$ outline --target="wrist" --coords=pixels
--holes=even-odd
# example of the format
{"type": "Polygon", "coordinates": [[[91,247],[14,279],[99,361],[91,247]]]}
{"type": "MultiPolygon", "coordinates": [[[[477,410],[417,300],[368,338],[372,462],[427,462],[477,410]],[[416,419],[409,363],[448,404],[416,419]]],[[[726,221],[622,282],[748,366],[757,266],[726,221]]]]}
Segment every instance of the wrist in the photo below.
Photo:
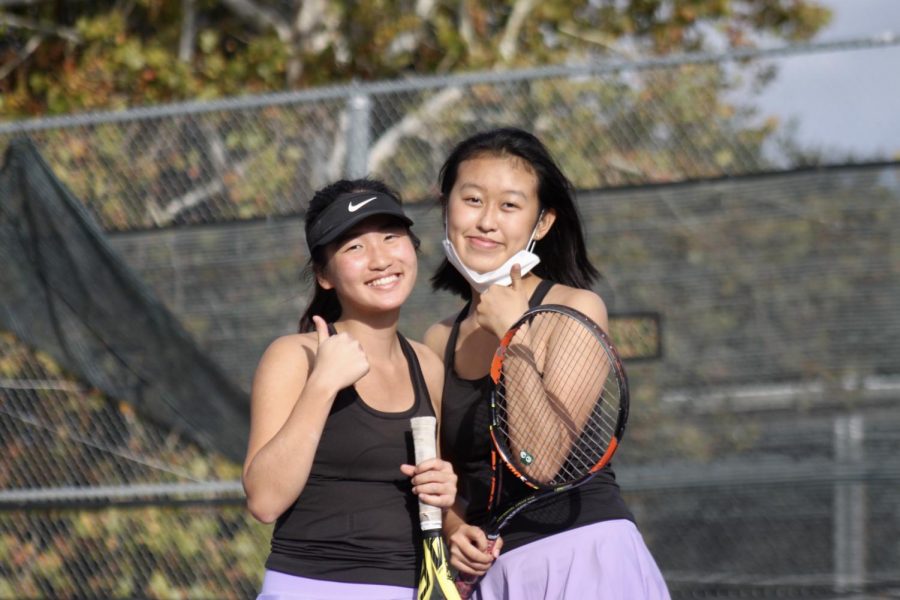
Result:
{"type": "Polygon", "coordinates": [[[331,403],[340,390],[332,378],[320,374],[314,369],[310,374],[303,391],[303,395],[315,400],[331,403]]]}

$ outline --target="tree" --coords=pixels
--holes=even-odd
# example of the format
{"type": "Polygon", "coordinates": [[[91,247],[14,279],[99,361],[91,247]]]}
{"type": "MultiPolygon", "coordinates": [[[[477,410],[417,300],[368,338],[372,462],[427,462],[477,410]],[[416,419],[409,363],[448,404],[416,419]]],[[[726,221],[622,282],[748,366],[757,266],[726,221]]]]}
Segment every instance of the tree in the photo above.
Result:
{"type": "Polygon", "coordinates": [[[0,5],[0,108],[8,117],[66,113],[79,110],[116,108],[168,101],[300,88],[355,79],[362,81],[469,70],[529,66],[613,55],[644,56],[705,49],[711,41],[733,47],[746,46],[762,36],[791,40],[808,40],[828,21],[829,11],[812,0],[541,0],[376,0],[364,2],[341,0],[145,0],[62,3],[45,0],[1,0],[0,5]]]}
{"type": "MultiPolygon", "coordinates": [[[[598,62],[753,44],[762,37],[792,40],[808,39],[827,21],[829,12],[814,2],[799,0],[504,0],[374,0],[366,3],[343,0],[160,0],[104,1],[78,6],[41,0],[1,0],[0,109],[8,116],[48,115],[305,88],[329,84],[477,70],[498,70],[549,64],[598,62]]],[[[501,121],[531,128],[547,141],[579,188],[744,172],[766,168],[762,150],[777,124],[757,117],[752,107],[735,106],[724,98],[736,76],[716,63],[655,71],[639,80],[620,74],[577,81],[536,80],[517,84],[509,92],[488,86],[451,87],[396,96],[371,120],[365,170],[395,183],[411,201],[428,196],[441,156],[450,144],[475,128],[501,121]]],[[[103,225],[114,229],[153,226],[210,218],[243,218],[297,210],[297,198],[345,172],[349,107],[303,105],[287,110],[272,106],[259,121],[233,117],[176,120],[175,131],[153,122],[134,123],[88,141],[80,131],[46,145],[56,172],[97,212],[103,225]],[[98,175],[129,156],[129,173],[107,179],[98,175]]],[[[742,70],[764,81],[769,71],[742,70]]]]}

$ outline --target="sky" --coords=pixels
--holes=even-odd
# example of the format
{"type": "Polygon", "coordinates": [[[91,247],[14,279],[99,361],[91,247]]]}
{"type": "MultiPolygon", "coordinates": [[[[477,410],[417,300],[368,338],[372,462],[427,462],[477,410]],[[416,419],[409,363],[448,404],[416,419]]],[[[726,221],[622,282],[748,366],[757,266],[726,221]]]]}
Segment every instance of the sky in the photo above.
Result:
{"type": "MultiPolygon", "coordinates": [[[[782,120],[794,119],[797,126],[796,135],[801,144],[819,147],[842,157],[851,152],[858,159],[883,160],[900,159],[900,45],[880,48],[799,55],[777,60],[778,76],[760,98],[760,107],[764,114],[775,114],[782,120]]],[[[889,32],[900,37],[900,0],[818,0],[833,10],[832,23],[818,35],[814,42],[836,41],[874,36],[889,32]]]]}

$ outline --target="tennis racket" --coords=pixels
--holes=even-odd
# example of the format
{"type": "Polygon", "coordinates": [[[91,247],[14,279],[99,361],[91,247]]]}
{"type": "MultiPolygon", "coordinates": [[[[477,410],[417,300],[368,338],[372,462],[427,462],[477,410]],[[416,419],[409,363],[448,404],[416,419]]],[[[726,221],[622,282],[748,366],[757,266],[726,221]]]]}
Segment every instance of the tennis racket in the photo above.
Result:
{"type": "MultiPolygon", "coordinates": [[[[458,600],[459,596],[450,570],[447,550],[442,535],[442,513],[440,508],[419,501],[419,514],[424,550],[417,591],[417,600],[458,600]]],[[[416,464],[436,457],[436,419],[432,416],[410,418],[416,464]]]]}
{"type": "MultiPolygon", "coordinates": [[[[572,308],[559,305],[541,305],[527,311],[504,335],[492,361],[490,375],[494,385],[490,401],[490,434],[492,441],[492,478],[489,496],[489,520],[485,529],[490,552],[503,527],[520,511],[533,503],[584,484],[609,462],[622,438],[628,415],[629,401],[627,378],[619,355],[605,332],[587,316],[572,308]],[[530,489],[528,494],[500,506],[502,470],[507,469],[530,489]]],[[[457,587],[463,599],[469,598],[479,578],[461,573],[457,579],[457,587]]]]}

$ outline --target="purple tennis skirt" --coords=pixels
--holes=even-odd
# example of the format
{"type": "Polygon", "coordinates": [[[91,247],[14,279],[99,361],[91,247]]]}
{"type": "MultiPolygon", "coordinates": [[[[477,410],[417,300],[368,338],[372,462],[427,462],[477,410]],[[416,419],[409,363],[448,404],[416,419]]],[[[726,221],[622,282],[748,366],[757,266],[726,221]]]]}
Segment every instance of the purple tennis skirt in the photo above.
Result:
{"type": "Polygon", "coordinates": [[[622,519],[602,522],[577,528],[554,535],[501,554],[481,581],[473,596],[474,600],[544,600],[601,598],[605,600],[668,600],[670,596],[664,580],[638,529],[631,521],[622,519]]]}
{"type": "Polygon", "coordinates": [[[261,591],[256,600],[354,600],[358,599],[375,600],[416,600],[416,589],[398,586],[368,584],[346,583],[305,578],[266,569],[261,591]]]}

